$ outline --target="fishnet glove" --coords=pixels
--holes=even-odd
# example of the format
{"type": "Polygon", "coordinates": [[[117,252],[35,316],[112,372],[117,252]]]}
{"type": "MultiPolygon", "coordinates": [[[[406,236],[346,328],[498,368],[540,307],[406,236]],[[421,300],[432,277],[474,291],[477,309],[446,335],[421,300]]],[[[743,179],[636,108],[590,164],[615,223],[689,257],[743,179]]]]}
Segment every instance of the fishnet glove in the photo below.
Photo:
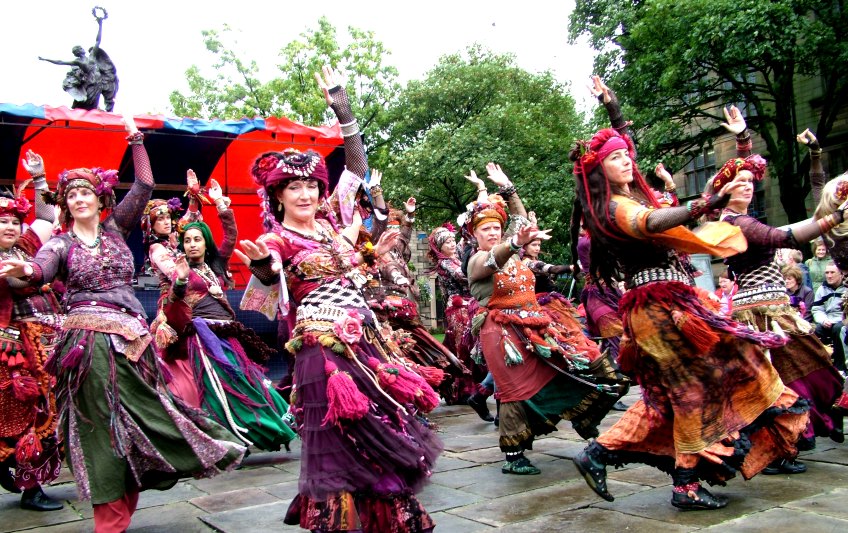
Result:
{"type": "MultiPolygon", "coordinates": [[[[368,169],[367,159],[361,137],[358,133],[344,137],[345,157],[345,162],[347,169],[363,179],[368,169]]],[[[333,100],[332,108],[340,124],[347,124],[357,121],[352,111],[346,90],[342,86],[337,86],[332,88],[328,91],[333,100]]]]}

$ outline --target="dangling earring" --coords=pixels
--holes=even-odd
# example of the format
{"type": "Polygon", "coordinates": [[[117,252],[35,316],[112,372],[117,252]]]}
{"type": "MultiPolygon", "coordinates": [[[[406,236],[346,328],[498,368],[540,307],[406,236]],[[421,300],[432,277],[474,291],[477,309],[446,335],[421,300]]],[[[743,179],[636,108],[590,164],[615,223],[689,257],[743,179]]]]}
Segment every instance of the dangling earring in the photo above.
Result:
{"type": "Polygon", "coordinates": [[[278,203],[277,210],[278,212],[282,212],[283,211],[283,207],[282,203],[278,203]]]}

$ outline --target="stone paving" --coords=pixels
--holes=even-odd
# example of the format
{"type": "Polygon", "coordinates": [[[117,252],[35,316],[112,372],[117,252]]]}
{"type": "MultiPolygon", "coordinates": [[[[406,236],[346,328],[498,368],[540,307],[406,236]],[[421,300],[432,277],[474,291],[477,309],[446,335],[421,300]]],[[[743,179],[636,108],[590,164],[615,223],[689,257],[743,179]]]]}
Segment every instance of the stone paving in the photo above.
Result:
{"type": "MultiPolygon", "coordinates": [[[[500,473],[502,456],[497,447],[497,429],[482,421],[465,406],[442,406],[433,413],[446,448],[435,468],[432,481],[419,496],[437,523],[437,533],[534,533],[542,531],[573,531],[651,533],[692,531],[810,533],[848,531],[848,445],[819,439],[817,449],[802,454],[809,472],[792,476],[759,476],[748,482],[736,479],[715,491],[730,497],[729,507],[718,511],[681,512],[670,505],[670,478],[650,467],[636,465],[609,472],[610,490],[617,498],[609,503],[596,496],[585,484],[570,460],[585,444],[565,422],[558,432],[538,440],[528,456],[543,472],[536,476],[510,476],[500,473]]],[[[290,452],[252,454],[240,469],[212,479],[183,481],[169,491],[144,491],[129,532],[221,532],[230,533],[300,531],[297,527],[283,525],[282,518],[297,489],[300,447],[296,442],[290,452]]],[[[74,482],[66,469],[60,478],[45,491],[65,502],[65,508],[59,512],[39,513],[19,509],[19,496],[0,491],[0,533],[23,531],[61,533],[93,530],[91,505],[77,500],[74,482]]],[[[613,412],[602,425],[608,428],[620,415],[613,412]]],[[[636,397],[633,392],[625,401],[632,404],[636,397]]]]}

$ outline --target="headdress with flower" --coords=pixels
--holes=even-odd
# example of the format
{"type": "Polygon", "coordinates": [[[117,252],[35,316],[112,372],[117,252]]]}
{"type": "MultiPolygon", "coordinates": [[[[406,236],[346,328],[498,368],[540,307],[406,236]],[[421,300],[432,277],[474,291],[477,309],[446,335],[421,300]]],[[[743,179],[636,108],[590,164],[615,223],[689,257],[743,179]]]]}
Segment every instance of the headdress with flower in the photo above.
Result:
{"type": "Polygon", "coordinates": [[[156,222],[161,218],[167,216],[171,219],[173,224],[178,219],[182,206],[179,198],[174,197],[168,200],[158,199],[149,200],[146,205],[141,222],[141,226],[145,243],[150,242],[161,236],[155,235],[153,228],[156,222]]]}
{"type": "Polygon", "coordinates": [[[710,181],[713,191],[718,192],[726,185],[734,180],[740,171],[745,170],[752,172],[754,181],[759,181],[763,179],[767,165],[767,161],[758,154],[753,154],[745,158],[733,158],[727,161],[710,181]]]}
{"type": "Polygon", "coordinates": [[[26,197],[23,196],[23,191],[31,180],[27,180],[17,189],[13,189],[10,194],[8,191],[2,196],[0,196],[0,217],[13,216],[17,218],[22,222],[25,217],[31,209],[31,204],[26,197]]]}
{"type": "Polygon", "coordinates": [[[428,238],[429,250],[429,254],[434,263],[448,258],[441,252],[442,245],[450,238],[455,238],[456,229],[451,222],[445,222],[442,226],[435,228],[430,234],[428,238]]]}
{"type": "Polygon", "coordinates": [[[65,201],[67,194],[71,189],[83,187],[92,191],[100,198],[103,209],[111,209],[116,204],[114,188],[119,182],[117,170],[108,170],[97,167],[92,169],[82,168],[63,171],[59,176],[58,185],[56,193],[52,198],[61,208],[64,220],[68,220],[67,205],[65,201]]]}
{"type": "Polygon", "coordinates": [[[502,197],[497,194],[491,194],[486,201],[479,202],[475,201],[468,205],[468,210],[464,214],[460,216],[462,223],[461,233],[463,238],[470,243],[475,243],[474,236],[474,230],[482,224],[490,222],[498,222],[504,230],[506,226],[507,216],[505,209],[506,205],[502,197]]]}
{"type": "Polygon", "coordinates": [[[267,230],[276,218],[275,213],[281,212],[281,206],[272,192],[280,185],[290,180],[297,179],[314,179],[318,181],[322,200],[327,197],[329,189],[329,177],[327,167],[321,155],[311,149],[304,152],[292,148],[279,152],[266,152],[257,157],[251,170],[251,174],[255,183],[263,189],[264,195],[260,193],[263,222],[267,230]]]}

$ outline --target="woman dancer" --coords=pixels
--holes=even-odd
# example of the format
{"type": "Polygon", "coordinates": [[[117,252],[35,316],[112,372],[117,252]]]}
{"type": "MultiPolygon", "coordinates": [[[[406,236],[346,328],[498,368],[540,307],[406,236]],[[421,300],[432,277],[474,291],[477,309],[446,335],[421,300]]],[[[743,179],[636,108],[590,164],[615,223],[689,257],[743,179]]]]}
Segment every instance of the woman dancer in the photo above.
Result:
{"type": "Polygon", "coordinates": [[[570,420],[575,430],[586,439],[598,435],[597,425],[624,391],[609,362],[597,352],[578,351],[571,343],[571,333],[537,304],[534,275],[516,256],[520,248],[535,239],[548,239],[547,231],[540,231],[526,219],[526,213],[513,185],[497,164],[489,163],[487,169],[490,179],[499,186],[500,195],[490,196],[486,202],[475,202],[466,216],[466,230],[474,239],[470,245],[477,249],[468,261],[468,277],[472,294],[480,306],[482,323],[479,334],[483,355],[497,385],[500,402],[499,444],[506,457],[501,470],[506,474],[530,475],[541,473],[524,455],[524,450],[531,449],[534,438],[552,431],[561,419],[570,420]],[[509,203],[510,214],[519,229],[508,240],[501,239],[507,218],[502,199],[505,195],[509,203]]]}
{"type": "Polygon", "coordinates": [[[591,236],[591,275],[610,284],[622,276],[629,289],[620,302],[624,333],[619,359],[623,372],[636,377],[644,396],[626,411],[619,421],[574,458],[575,464],[593,491],[608,501],[615,499],[606,489],[606,465],[643,461],[673,475],[672,505],[682,509],[717,509],[727,505],[727,499],[710,493],[699,482],[721,483],[740,471],[747,480],[777,458],[794,456],[797,439],[808,420],[804,401],[782,383],[764,349],[782,346],[782,338],[772,333],[758,333],[704,308],[674,250],[725,256],[744,250],[745,242],[738,229],[721,223],[699,236],[680,226],[724,205],[742,184],[729,183],[715,196],[678,207],[662,208],[636,168],[630,139],[616,131],[625,125],[612,92],[604,86],[599,99],[606,105],[614,128],[598,131],[589,143],[572,151],[579,212],[572,220],[582,219],[591,236]]]}
{"type": "Polygon", "coordinates": [[[227,265],[233,251],[237,235],[236,223],[227,198],[217,192],[210,193],[217,201],[219,216],[224,227],[224,239],[220,247],[215,245],[209,226],[201,221],[190,222],[182,228],[179,250],[182,254],[176,260],[169,295],[163,303],[163,311],[170,326],[178,332],[179,340],[164,352],[163,357],[173,376],[169,386],[174,393],[195,407],[199,407],[248,444],[264,450],[278,450],[294,438],[295,434],[283,420],[289,408],[277,391],[268,388],[265,375],[258,363],[267,360],[272,350],[264,344],[254,332],[237,321],[225,295],[228,280],[227,265]]]}
{"type": "MultiPolygon", "coordinates": [[[[0,485],[10,492],[19,493],[23,490],[20,508],[41,511],[61,510],[63,504],[44,495],[41,485],[52,481],[58,476],[61,462],[55,436],[56,422],[55,396],[51,386],[52,377],[45,369],[45,364],[60,323],[59,304],[50,286],[34,288],[14,278],[0,279],[0,406],[0,485]],[[14,477],[9,471],[14,468],[14,477]]],[[[0,259],[30,260],[52,235],[55,210],[44,202],[43,194],[48,192],[42,157],[29,150],[23,163],[32,178],[35,190],[35,220],[26,228],[23,222],[32,205],[22,194],[26,184],[15,194],[0,194],[0,259]]]]}
{"type": "MultiPolygon", "coordinates": [[[[720,219],[740,228],[748,243],[747,251],[728,258],[724,261],[736,275],[739,289],[733,297],[732,315],[735,320],[752,325],[757,331],[774,331],[788,337],[788,344],[770,351],[771,361],[784,383],[811,404],[810,422],[798,444],[800,451],[815,448],[815,436],[831,436],[843,441],[841,417],[831,414],[832,405],[841,393],[843,378],[833,366],[830,356],[809,323],[791,306],[784,279],[775,260],[776,249],[785,248],[797,249],[842,222],[844,212],[838,211],[821,220],[794,225],[791,230],[783,230],[765,225],[747,214],[753,195],[754,184],[764,177],[766,161],[757,154],[751,155],[751,143],[744,119],[738,109],[732,107],[724,112],[728,118],[727,128],[737,134],[737,157],[726,162],[709,183],[708,189],[719,190],[730,182],[743,184],[731,196],[727,206],[722,210],[720,219]]],[[[806,464],[782,458],[764,470],[763,474],[798,473],[806,471],[806,464]]]]}
{"type": "Polygon", "coordinates": [[[80,168],[61,173],[57,194],[63,220],[69,224],[68,230],[48,240],[31,261],[6,259],[0,265],[0,277],[10,276],[24,279],[37,288],[59,276],[64,277],[66,315],[62,335],[46,367],[56,376],[57,409],[68,450],[68,463],[74,474],[80,499],[92,500],[96,531],[123,531],[128,527],[141,490],[171,488],[181,476],[209,476],[235,465],[241,458],[245,449],[234,442],[234,436],[193,409],[183,408],[166,394],[142,306],[135,297],[131,283],[134,271],[131,252],[124,241],[139,220],[155,184],[141,136],[130,119],[126,124],[137,178],[125,198],[115,206],[113,188],[117,183],[116,171],[80,168]],[[109,216],[101,223],[101,211],[111,209],[109,216]]]}
{"type": "MultiPolygon", "coordinates": [[[[293,407],[303,445],[299,493],[290,505],[285,522],[313,531],[415,532],[432,530],[435,524],[414,495],[428,477],[442,446],[433,432],[415,417],[417,411],[429,412],[438,402],[438,397],[420,377],[400,367],[385,364],[384,346],[360,289],[366,281],[362,267],[393,247],[399,232],[386,230],[373,248],[365,247],[358,253],[352,246],[360,228],[357,214],[351,226],[340,232],[331,220],[318,215],[319,201],[326,197],[329,182],[325,163],[318,153],[291,151],[261,154],[251,171],[264,197],[266,227],[270,230],[256,243],[240,241],[255,275],[241,305],[245,308],[263,310],[267,316],[295,311],[297,320],[287,347],[295,356],[293,407]]],[[[318,81],[343,128],[347,169],[362,176],[367,168],[362,142],[344,89],[334,83],[332,71],[327,67],[318,81]]]]}

